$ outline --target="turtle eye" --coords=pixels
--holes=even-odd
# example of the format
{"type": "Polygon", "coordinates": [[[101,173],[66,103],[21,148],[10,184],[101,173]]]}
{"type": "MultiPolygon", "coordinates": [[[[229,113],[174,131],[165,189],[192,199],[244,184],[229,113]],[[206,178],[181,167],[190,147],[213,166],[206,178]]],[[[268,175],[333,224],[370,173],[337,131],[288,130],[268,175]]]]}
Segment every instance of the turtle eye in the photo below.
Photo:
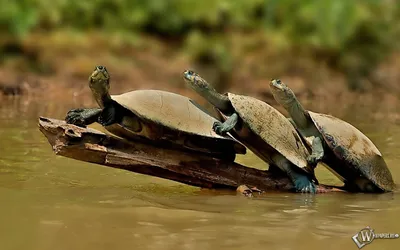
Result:
{"type": "Polygon", "coordinates": [[[185,77],[187,78],[191,78],[195,76],[195,73],[194,72],[190,70],[186,70],[184,73],[185,77]]]}

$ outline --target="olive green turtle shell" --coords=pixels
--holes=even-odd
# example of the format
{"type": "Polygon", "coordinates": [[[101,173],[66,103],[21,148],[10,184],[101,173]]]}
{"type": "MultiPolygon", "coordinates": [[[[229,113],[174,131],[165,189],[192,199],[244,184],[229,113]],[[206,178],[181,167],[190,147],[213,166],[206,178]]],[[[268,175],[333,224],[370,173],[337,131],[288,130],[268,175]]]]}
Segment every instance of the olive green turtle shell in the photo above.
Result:
{"type": "MultiPolygon", "coordinates": [[[[252,97],[227,93],[232,105],[237,113],[246,125],[257,135],[264,141],[295,165],[308,172],[309,172],[307,161],[307,157],[309,154],[298,133],[288,119],[277,110],[265,102],[252,97]]],[[[263,150],[263,148],[256,148],[256,150],[263,150]]]]}
{"type": "MultiPolygon", "coordinates": [[[[217,134],[212,129],[213,123],[217,120],[203,111],[200,106],[190,99],[184,96],[169,92],[158,90],[136,90],[118,95],[112,95],[111,98],[119,104],[132,112],[143,121],[144,129],[137,134],[153,139],[157,139],[171,140],[178,144],[184,144],[190,141],[196,144],[195,148],[199,148],[198,145],[206,151],[218,150],[221,146],[220,152],[224,146],[226,148],[231,146],[238,154],[245,154],[246,150],[244,146],[235,140],[229,137],[224,137],[217,134]],[[201,139],[202,143],[197,144],[201,139]],[[182,142],[176,141],[182,139],[182,142]]],[[[110,126],[110,130],[114,133],[123,137],[132,137],[134,132],[122,127],[110,126]]]]}
{"type": "Polygon", "coordinates": [[[380,152],[370,139],[352,125],[338,118],[325,114],[316,113],[309,111],[308,112],[311,118],[327,144],[338,158],[342,161],[346,162],[351,168],[371,181],[382,190],[390,191],[394,189],[394,184],[392,176],[380,152]]]}

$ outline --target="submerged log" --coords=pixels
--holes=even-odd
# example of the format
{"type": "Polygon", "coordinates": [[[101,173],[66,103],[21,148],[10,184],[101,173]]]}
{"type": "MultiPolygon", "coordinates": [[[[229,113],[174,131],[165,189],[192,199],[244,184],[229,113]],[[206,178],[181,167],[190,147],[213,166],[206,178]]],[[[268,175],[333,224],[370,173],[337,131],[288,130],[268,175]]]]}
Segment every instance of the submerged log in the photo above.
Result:
{"type": "MultiPolygon", "coordinates": [[[[289,191],[293,189],[291,181],[285,176],[274,174],[270,172],[244,166],[237,163],[210,157],[200,153],[186,152],[175,149],[160,148],[146,143],[126,140],[112,136],[91,128],[84,128],[69,124],[63,121],[44,117],[39,117],[39,129],[47,138],[54,152],[59,155],[78,160],[98,164],[109,167],[127,170],[133,172],[163,178],[194,186],[206,188],[214,188],[235,189],[242,184],[257,188],[263,191],[289,191]]],[[[318,192],[325,192],[338,190],[323,186],[318,186],[318,192]]]]}

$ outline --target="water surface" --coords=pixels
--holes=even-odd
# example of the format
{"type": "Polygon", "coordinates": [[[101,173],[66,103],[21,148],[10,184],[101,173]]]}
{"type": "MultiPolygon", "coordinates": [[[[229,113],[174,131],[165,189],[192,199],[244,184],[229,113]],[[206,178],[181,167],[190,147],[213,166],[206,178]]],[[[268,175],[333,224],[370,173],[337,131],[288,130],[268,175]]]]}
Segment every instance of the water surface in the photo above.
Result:
{"type": "MultiPolygon", "coordinates": [[[[341,193],[317,195],[272,193],[266,196],[249,199],[232,193],[202,190],[170,181],[78,161],[54,155],[48,143],[37,127],[37,117],[41,114],[61,119],[71,105],[63,106],[28,102],[16,99],[3,102],[0,107],[0,242],[2,250],[44,250],[83,249],[87,250],[116,249],[304,249],[358,249],[350,238],[361,229],[368,226],[382,233],[399,233],[400,196],[398,192],[377,195],[365,194],[345,194],[341,193]]],[[[361,129],[373,140],[384,155],[396,182],[400,179],[399,162],[400,126],[384,121],[374,122],[364,115],[353,110],[343,117],[361,129]]],[[[389,240],[377,239],[363,249],[399,249],[400,239],[389,240]]],[[[265,168],[264,164],[250,155],[240,158],[240,162],[250,166],[265,168]]],[[[321,182],[336,183],[335,177],[320,167],[317,174],[321,182]]]]}

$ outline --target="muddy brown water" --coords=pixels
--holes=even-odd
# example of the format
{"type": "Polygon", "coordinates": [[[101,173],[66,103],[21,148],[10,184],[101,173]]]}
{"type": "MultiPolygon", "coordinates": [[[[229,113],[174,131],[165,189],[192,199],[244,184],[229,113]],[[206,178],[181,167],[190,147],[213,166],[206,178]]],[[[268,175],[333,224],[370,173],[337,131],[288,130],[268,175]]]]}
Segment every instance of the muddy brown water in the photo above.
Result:
{"type": "MultiPolygon", "coordinates": [[[[29,101],[22,99],[11,99],[2,101],[0,108],[0,250],[93,249],[296,249],[358,249],[351,237],[364,227],[369,226],[379,233],[400,233],[400,195],[397,191],[385,194],[354,194],[336,193],[316,195],[276,193],[250,199],[232,193],[202,190],[170,181],[78,161],[54,155],[47,141],[37,128],[37,119],[39,115],[61,118],[74,104],[59,105],[29,101]]],[[[399,163],[400,126],[393,123],[369,119],[367,107],[360,110],[350,109],[340,116],[358,127],[370,137],[382,152],[397,184],[400,179],[399,163]]],[[[377,239],[362,249],[399,249],[400,239],[377,239]]],[[[259,168],[265,168],[264,164],[250,154],[238,159],[240,163],[259,168]]],[[[337,183],[336,178],[321,167],[316,172],[322,183],[337,183]]]]}

